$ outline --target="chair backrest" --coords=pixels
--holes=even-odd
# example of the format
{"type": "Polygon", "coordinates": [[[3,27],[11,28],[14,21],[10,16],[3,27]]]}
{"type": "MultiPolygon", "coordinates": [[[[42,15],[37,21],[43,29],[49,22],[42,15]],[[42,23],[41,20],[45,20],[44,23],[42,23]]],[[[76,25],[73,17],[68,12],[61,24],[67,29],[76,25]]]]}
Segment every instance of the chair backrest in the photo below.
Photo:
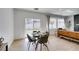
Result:
{"type": "Polygon", "coordinates": [[[37,31],[33,31],[33,35],[37,34],[37,31]]]}
{"type": "Polygon", "coordinates": [[[37,33],[40,33],[40,31],[37,31],[37,33]]]}
{"type": "Polygon", "coordinates": [[[46,34],[47,35],[42,35],[39,40],[38,42],[41,44],[43,43],[47,43],[48,39],[48,35],[46,34]]]}
{"type": "Polygon", "coordinates": [[[30,35],[27,34],[27,35],[29,42],[32,42],[33,41],[30,35]]]}
{"type": "Polygon", "coordinates": [[[49,32],[45,32],[47,33],[45,34],[49,36],[49,32]]]}
{"type": "Polygon", "coordinates": [[[33,31],[33,33],[37,33],[37,31],[33,31]]]}

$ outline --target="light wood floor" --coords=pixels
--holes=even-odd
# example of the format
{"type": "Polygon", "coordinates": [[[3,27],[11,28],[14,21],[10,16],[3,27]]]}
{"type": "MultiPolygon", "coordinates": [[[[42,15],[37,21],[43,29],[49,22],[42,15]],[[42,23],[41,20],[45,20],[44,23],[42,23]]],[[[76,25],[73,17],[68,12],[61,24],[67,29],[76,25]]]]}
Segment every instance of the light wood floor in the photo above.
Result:
{"type": "MultiPolygon", "coordinates": [[[[48,47],[50,51],[79,51],[79,44],[72,42],[71,42],[67,40],[61,39],[57,37],[53,36],[50,36],[48,42],[48,47]]],[[[26,40],[18,40],[14,41],[10,48],[9,47],[9,51],[28,51],[28,47],[27,49],[28,43],[28,39],[24,39],[26,40]]],[[[34,50],[35,46],[36,45],[32,45],[32,43],[29,50],[31,51],[35,51],[35,48],[34,50]]],[[[42,51],[47,51],[46,47],[44,45],[42,48],[42,51]]],[[[38,47],[38,51],[40,51],[40,44],[38,47]]]]}

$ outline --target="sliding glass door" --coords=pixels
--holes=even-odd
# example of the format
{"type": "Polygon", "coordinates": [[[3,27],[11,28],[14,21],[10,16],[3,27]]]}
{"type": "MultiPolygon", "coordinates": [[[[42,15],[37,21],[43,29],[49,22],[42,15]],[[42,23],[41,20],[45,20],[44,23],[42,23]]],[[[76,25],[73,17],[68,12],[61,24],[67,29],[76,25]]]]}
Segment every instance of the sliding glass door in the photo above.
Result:
{"type": "Polygon", "coordinates": [[[56,35],[58,27],[59,28],[63,28],[64,30],[65,27],[64,18],[52,17],[50,17],[49,24],[49,30],[50,34],[56,35]]]}

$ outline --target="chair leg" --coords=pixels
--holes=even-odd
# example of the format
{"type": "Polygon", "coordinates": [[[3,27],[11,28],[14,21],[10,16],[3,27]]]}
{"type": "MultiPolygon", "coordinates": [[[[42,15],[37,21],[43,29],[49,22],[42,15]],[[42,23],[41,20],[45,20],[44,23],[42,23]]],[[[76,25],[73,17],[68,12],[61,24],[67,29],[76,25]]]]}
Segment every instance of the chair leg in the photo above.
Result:
{"type": "Polygon", "coordinates": [[[44,45],[45,47],[46,45],[48,52],[49,50],[49,49],[47,45],[48,44],[43,43],[44,45]]]}
{"type": "Polygon", "coordinates": [[[38,41],[35,48],[35,52],[36,51],[38,46],[38,41]]]}
{"type": "Polygon", "coordinates": [[[27,43],[29,44],[28,48],[28,52],[30,47],[31,42],[27,43]]]}
{"type": "Polygon", "coordinates": [[[40,44],[40,51],[42,51],[42,44],[40,44]]]}

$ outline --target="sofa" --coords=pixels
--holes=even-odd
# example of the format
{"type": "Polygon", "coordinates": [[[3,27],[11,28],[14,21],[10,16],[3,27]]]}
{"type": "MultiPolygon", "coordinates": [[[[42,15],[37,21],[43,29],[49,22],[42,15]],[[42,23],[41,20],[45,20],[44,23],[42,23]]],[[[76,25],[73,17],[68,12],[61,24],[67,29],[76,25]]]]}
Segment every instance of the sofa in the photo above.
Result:
{"type": "Polygon", "coordinates": [[[58,30],[58,37],[68,39],[74,41],[79,42],[79,32],[68,31],[62,30],[58,30]]]}

